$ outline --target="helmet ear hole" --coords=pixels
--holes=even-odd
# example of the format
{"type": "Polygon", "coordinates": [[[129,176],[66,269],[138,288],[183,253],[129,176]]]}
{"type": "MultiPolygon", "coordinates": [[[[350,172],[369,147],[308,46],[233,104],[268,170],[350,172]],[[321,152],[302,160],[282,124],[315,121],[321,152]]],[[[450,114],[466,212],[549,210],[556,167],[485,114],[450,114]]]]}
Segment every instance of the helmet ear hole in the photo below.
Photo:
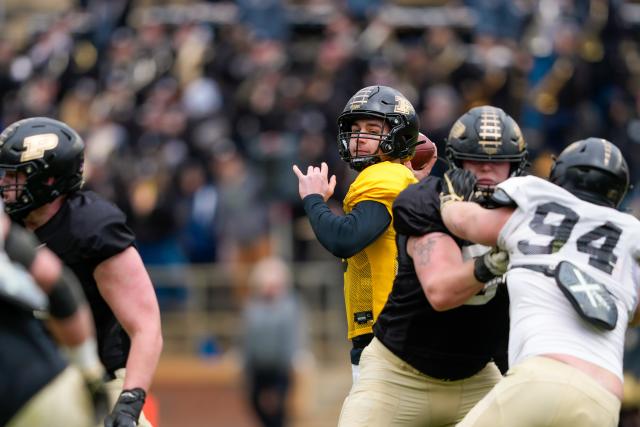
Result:
{"type": "Polygon", "coordinates": [[[390,154],[393,150],[393,144],[387,140],[385,140],[380,143],[380,147],[381,151],[385,154],[390,154]]]}

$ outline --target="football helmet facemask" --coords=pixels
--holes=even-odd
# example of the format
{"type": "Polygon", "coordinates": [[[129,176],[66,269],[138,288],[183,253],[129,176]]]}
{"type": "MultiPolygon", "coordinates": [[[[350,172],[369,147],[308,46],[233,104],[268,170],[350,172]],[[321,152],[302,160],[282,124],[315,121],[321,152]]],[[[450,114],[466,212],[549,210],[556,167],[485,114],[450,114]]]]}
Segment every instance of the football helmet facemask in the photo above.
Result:
{"type": "Polygon", "coordinates": [[[5,211],[14,219],[20,220],[33,210],[52,201],[58,196],[78,190],[83,183],[84,143],[80,136],[69,126],[59,121],[43,117],[35,117],[18,121],[7,127],[0,135],[0,170],[2,174],[2,185],[0,185],[0,193],[4,198],[6,193],[15,192],[12,200],[5,199],[5,211]]]}
{"type": "Polygon", "coordinates": [[[564,188],[579,198],[595,204],[617,208],[622,201],[629,187],[630,180],[628,166],[619,148],[605,139],[591,137],[586,139],[577,141],[566,147],[556,159],[550,173],[550,181],[564,188]]]}
{"type": "Polygon", "coordinates": [[[347,103],[343,111],[338,118],[338,147],[340,156],[343,161],[348,162],[353,169],[360,171],[369,166],[387,159],[409,160],[414,154],[418,139],[419,121],[413,106],[399,91],[387,86],[370,86],[359,90],[347,103]],[[388,132],[377,134],[359,131],[352,131],[352,125],[356,120],[370,118],[379,119],[388,125],[388,132]],[[376,154],[359,155],[358,153],[352,154],[349,149],[350,139],[362,137],[379,140],[376,154]]]}

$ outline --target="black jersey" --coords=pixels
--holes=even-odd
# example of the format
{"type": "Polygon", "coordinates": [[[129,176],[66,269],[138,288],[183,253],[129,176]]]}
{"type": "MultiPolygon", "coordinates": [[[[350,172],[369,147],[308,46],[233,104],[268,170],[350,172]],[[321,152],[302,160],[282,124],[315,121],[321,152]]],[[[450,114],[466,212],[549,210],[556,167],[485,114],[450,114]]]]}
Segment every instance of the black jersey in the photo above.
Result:
{"type": "Polygon", "coordinates": [[[32,312],[0,300],[0,426],[5,426],[24,404],[63,370],[66,364],[62,356],[39,320],[34,318],[32,312]]]}
{"type": "Polygon", "coordinates": [[[117,369],[125,367],[131,340],[116,319],[112,311],[100,294],[93,274],[96,266],[105,260],[121,252],[134,243],[134,235],[125,222],[126,218],[123,212],[114,205],[92,191],[81,191],[69,195],[61,208],[52,219],[34,231],[38,238],[51,250],[59,256],[68,267],[72,269],[80,281],[91,308],[95,323],[99,356],[108,373],[112,373],[117,369]]]}
{"type": "Polygon", "coordinates": [[[419,183],[409,187],[398,196],[393,205],[394,226],[397,234],[398,254],[398,272],[387,302],[379,317],[374,329],[375,336],[392,352],[419,371],[432,377],[453,380],[467,378],[480,371],[494,356],[504,353],[508,335],[508,295],[504,286],[500,286],[493,297],[480,298],[479,305],[463,305],[454,309],[438,312],[431,307],[418,280],[411,257],[407,254],[406,245],[409,236],[420,236],[432,232],[442,232],[451,235],[465,253],[465,242],[459,240],[446,229],[440,216],[439,205],[439,196],[442,186],[440,178],[428,177],[419,183]]]}

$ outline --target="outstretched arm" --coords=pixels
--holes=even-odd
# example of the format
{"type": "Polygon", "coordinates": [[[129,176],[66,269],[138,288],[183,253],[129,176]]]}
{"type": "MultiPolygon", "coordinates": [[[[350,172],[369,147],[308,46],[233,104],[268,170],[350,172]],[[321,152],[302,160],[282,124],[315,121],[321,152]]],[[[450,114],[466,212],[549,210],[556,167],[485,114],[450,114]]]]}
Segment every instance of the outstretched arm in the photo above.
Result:
{"type": "Polygon", "coordinates": [[[471,171],[462,169],[455,169],[446,172],[444,176],[444,185],[440,194],[440,206],[441,216],[446,228],[459,238],[492,247],[496,246],[500,231],[514,211],[514,207],[507,207],[495,209],[487,209],[475,203],[469,202],[474,196],[476,184],[476,178],[471,171]]]}
{"type": "Polygon", "coordinates": [[[464,263],[460,249],[452,237],[444,233],[435,232],[418,237],[409,237],[407,244],[407,252],[412,257],[415,270],[424,292],[432,307],[438,311],[442,311],[457,307],[484,288],[484,284],[475,279],[473,273],[474,264],[472,260],[464,263]]]}
{"type": "Polygon", "coordinates": [[[407,252],[412,257],[415,270],[424,292],[432,307],[438,311],[448,310],[460,306],[484,289],[486,283],[505,273],[508,263],[508,258],[505,252],[491,250],[484,254],[469,260],[463,261],[461,250],[453,238],[447,234],[439,232],[433,232],[422,236],[409,238],[407,244],[407,252]]]}
{"type": "Polygon", "coordinates": [[[513,213],[514,209],[509,207],[493,209],[487,209],[475,203],[471,202],[452,201],[444,204],[441,209],[441,213],[443,221],[448,230],[460,238],[469,241],[489,246],[496,246],[500,231],[513,213]]]}

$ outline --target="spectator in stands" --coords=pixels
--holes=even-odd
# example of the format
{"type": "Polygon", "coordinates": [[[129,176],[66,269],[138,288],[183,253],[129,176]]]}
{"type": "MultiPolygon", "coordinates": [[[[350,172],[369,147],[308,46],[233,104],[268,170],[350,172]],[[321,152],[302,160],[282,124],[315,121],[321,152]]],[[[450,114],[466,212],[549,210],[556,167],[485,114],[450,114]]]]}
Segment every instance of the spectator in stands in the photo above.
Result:
{"type": "Polygon", "coordinates": [[[294,359],[301,346],[301,329],[303,324],[302,313],[295,297],[292,292],[292,273],[287,264],[279,257],[268,257],[259,261],[252,270],[250,277],[252,295],[244,311],[244,339],[243,352],[245,369],[249,386],[250,402],[261,423],[266,427],[279,427],[286,425],[287,411],[287,402],[294,369],[294,359]]]}

